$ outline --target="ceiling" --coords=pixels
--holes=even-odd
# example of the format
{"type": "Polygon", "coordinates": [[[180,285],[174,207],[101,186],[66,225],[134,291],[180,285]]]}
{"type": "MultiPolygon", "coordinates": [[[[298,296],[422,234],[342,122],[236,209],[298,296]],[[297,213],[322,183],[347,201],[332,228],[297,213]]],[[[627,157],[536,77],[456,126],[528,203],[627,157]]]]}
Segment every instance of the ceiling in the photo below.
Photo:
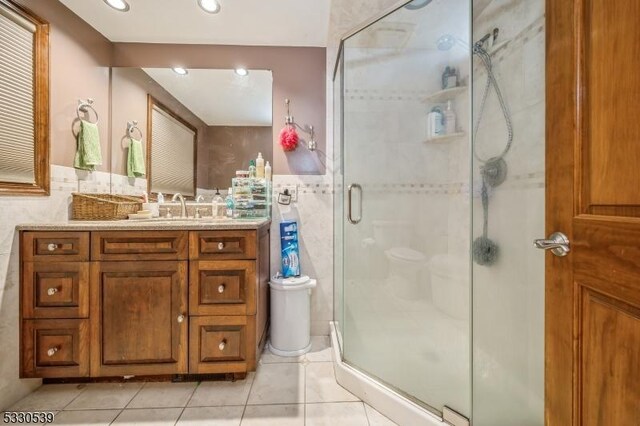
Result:
{"type": "Polygon", "coordinates": [[[130,11],[125,13],[112,9],[102,0],[58,0],[110,40],[116,42],[174,43],[195,44],[259,45],[276,46],[326,46],[329,26],[330,0],[219,0],[221,11],[217,14],[209,14],[200,9],[196,0],[126,0],[130,5],[130,11]]]}
{"type": "Polygon", "coordinates": [[[272,71],[250,70],[248,75],[244,77],[239,76],[232,70],[196,69],[190,69],[188,75],[180,76],[170,69],[162,68],[142,68],[146,73],[186,107],[209,126],[272,126],[272,71]]]}

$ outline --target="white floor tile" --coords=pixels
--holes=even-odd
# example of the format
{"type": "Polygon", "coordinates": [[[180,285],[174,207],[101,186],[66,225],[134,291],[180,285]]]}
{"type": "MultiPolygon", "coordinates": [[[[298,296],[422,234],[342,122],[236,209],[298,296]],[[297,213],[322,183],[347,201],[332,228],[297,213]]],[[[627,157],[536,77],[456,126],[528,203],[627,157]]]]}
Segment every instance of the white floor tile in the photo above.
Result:
{"type": "Polygon", "coordinates": [[[188,405],[189,407],[208,406],[220,406],[245,405],[247,401],[252,384],[254,379],[255,373],[249,373],[246,379],[233,382],[229,381],[212,381],[202,382],[196,389],[188,405]]]}
{"type": "Polygon", "coordinates": [[[397,426],[397,424],[392,421],[382,414],[369,405],[365,403],[365,409],[370,426],[397,426]]]}
{"type": "Polygon", "coordinates": [[[250,394],[248,403],[254,405],[304,403],[304,387],[305,375],[304,366],[296,363],[284,363],[282,364],[268,364],[260,365],[256,374],[250,394]]]}
{"type": "Polygon", "coordinates": [[[219,426],[239,426],[241,421],[244,408],[243,406],[229,406],[227,407],[209,407],[187,408],[185,409],[176,425],[179,426],[208,426],[212,425],[219,426]]]}
{"type": "Polygon", "coordinates": [[[305,358],[304,355],[300,356],[290,357],[284,357],[273,354],[269,349],[267,344],[260,358],[260,364],[283,363],[295,363],[304,361],[305,358]]]}
{"type": "Polygon", "coordinates": [[[70,404],[66,408],[66,410],[110,409],[122,409],[130,402],[143,385],[143,383],[97,383],[87,385],[86,390],[82,393],[70,404]]]}
{"type": "Polygon", "coordinates": [[[246,426],[304,426],[304,420],[305,406],[302,404],[294,404],[290,405],[261,405],[247,406],[243,417],[241,425],[246,426]]]}
{"type": "Polygon", "coordinates": [[[362,402],[348,402],[344,403],[330,403],[306,404],[306,411],[305,422],[306,426],[368,426],[368,422],[365,411],[364,406],[362,402]]]}
{"type": "Polygon", "coordinates": [[[359,398],[349,392],[337,383],[335,377],[333,363],[329,362],[311,363],[306,366],[306,403],[327,402],[359,401],[359,398]]]}
{"type": "Polygon", "coordinates": [[[54,425],[75,425],[108,426],[117,417],[121,410],[83,410],[79,411],[63,411],[58,413],[55,417],[54,425]]]}
{"type": "Polygon", "coordinates": [[[311,336],[311,349],[305,356],[306,360],[313,362],[332,362],[331,345],[329,336],[311,336]]]}
{"type": "Polygon", "coordinates": [[[145,384],[138,394],[134,398],[126,408],[158,408],[181,407],[185,407],[196,388],[198,382],[182,383],[160,382],[150,382],[145,384]]]}
{"type": "Polygon", "coordinates": [[[56,384],[54,385],[43,385],[35,391],[13,405],[8,411],[49,411],[62,410],[72,401],[85,390],[86,385],[70,384],[56,384]]]}
{"type": "Polygon", "coordinates": [[[117,425],[123,425],[132,426],[144,424],[146,426],[173,426],[181,415],[183,408],[157,408],[155,409],[124,409],[112,424],[117,425]]]}

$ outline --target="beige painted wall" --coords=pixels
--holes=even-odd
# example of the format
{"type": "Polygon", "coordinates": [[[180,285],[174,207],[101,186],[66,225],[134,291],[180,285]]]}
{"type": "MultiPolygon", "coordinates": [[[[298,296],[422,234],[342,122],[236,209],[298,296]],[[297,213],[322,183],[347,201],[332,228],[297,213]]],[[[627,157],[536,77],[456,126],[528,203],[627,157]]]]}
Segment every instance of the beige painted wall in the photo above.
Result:
{"type": "Polygon", "coordinates": [[[273,72],[273,115],[274,119],[272,135],[273,147],[273,174],[325,174],[324,157],[320,162],[318,156],[326,152],[326,49],[316,47],[287,47],[200,45],[149,44],[130,43],[114,43],[113,65],[120,67],[171,67],[179,64],[188,68],[210,68],[227,69],[242,66],[252,69],[267,69],[273,72]],[[284,153],[280,147],[277,139],[287,111],[284,104],[285,97],[291,99],[292,114],[299,123],[313,125],[317,131],[318,152],[312,153],[302,146],[292,153],[284,153]]]}
{"type": "Polygon", "coordinates": [[[102,146],[103,165],[97,170],[110,171],[109,114],[109,72],[112,56],[112,43],[60,3],[52,0],[14,0],[50,23],[50,72],[51,164],[72,166],[76,143],[71,127],[75,119],[78,99],[94,98],[94,106],[100,117],[99,127],[102,146]]]}
{"type": "Polygon", "coordinates": [[[264,159],[273,165],[272,127],[242,126],[210,126],[207,130],[207,135],[203,144],[199,146],[198,155],[198,187],[212,189],[217,187],[221,189],[225,189],[231,186],[231,180],[235,175],[235,170],[248,170],[248,162],[257,157],[257,153],[261,152],[264,159]]]}
{"type": "Polygon", "coordinates": [[[146,156],[146,147],[148,142],[147,125],[147,94],[151,94],[154,98],[195,127],[198,132],[198,147],[204,143],[208,126],[161,86],[147,75],[144,71],[138,68],[112,68],[112,143],[113,147],[112,160],[112,173],[126,176],[126,161],[128,150],[126,130],[128,121],[138,120],[138,126],[142,133],[143,146],[146,156]]]}

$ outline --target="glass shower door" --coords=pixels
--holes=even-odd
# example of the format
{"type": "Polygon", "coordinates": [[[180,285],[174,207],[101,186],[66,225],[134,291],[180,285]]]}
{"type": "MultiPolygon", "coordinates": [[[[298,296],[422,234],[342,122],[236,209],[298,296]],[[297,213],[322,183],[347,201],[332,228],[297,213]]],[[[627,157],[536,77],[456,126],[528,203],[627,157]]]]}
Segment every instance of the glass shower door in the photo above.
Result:
{"type": "Polygon", "coordinates": [[[469,187],[471,164],[470,154],[469,97],[470,66],[469,33],[470,5],[468,0],[434,1],[413,1],[343,41],[342,90],[343,169],[335,176],[338,193],[344,188],[342,234],[342,246],[336,246],[343,254],[342,286],[336,285],[342,294],[339,318],[344,361],[378,379],[414,401],[437,413],[447,406],[468,417],[471,413],[470,342],[470,202],[469,187]],[[443,123],[443,114],[456,115],[456,125],[443,123]]]}

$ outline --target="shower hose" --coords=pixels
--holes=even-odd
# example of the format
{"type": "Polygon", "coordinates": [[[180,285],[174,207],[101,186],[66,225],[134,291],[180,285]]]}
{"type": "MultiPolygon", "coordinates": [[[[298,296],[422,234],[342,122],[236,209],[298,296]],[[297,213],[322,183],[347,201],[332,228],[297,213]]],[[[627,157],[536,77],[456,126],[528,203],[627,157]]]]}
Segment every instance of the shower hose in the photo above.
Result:
{"type": "Polygon", "coordinates": [[[473,257],[477,264],[484,265],[491,265],[497,260],[498,252],[498,245],[488,238],[488,211],[489,205],[488,186],[495,187],[501,184],[506,179],[507,167],[504,157],[510,149],[513,141],[513,127],[510,114],[494,73],[492,61],[489,53],[484,49],[483,43],[479,42],[473,46],[473,53],[480,58],[487,72],[487,79],[482,96],[477,118],[474,128],[473,143],[473,155],[481,164],[482,185],[481,194],[483,213],[483,230],[482,237],[477,238],[473,244],[473,257]],[[505,119],[508,134],[506,146],[499,156],[486,159],[481,158],[476,151],[477,136],[482,117],[492,85],[495,91],[505,119]]]}

